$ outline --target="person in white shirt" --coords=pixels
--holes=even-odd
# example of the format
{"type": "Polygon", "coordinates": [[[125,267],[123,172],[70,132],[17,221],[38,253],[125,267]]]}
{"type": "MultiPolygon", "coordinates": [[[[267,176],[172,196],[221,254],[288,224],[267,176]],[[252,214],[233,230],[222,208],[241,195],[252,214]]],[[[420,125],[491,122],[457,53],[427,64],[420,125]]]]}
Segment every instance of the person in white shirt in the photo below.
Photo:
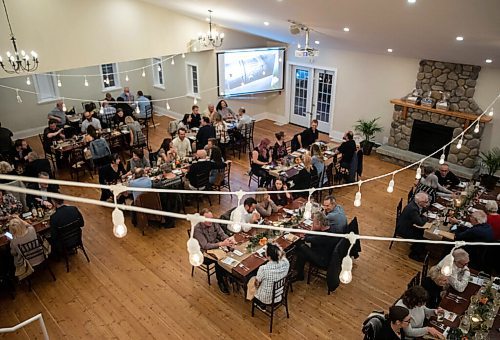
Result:
{"type": "MultiPolygon", "coordinates": [[[[245,223],[255,223],[260,220],[261,216],[255,209],[257,203],[255,199],[251,197],[245,198],[244,204],[239,206],[231,212],[230,220],[234,222],[245,223]]],[[[236,233],[232,224],[228,225],[228,229],[236,233]]],[[[250,228],[242,225],[242,230],[246,232],[252,228],[250,228]]]]}
{"type": "Polygon", "coordinates": [[[82,133],[84,133],[86,132],[89,125],[92,125],[97,131],[101,130],[101,124],[99,120],[95,118],[93,118],[91,113],[89,112],[85,112],[84,115],[85,119],[82,123],[81,128],[82,133]]]}
{"type": "Polygon", "coordinates": [[[186,129],[181,127],[178,131],[178,136],[172,141],[173,145],[173,146],[177,151],[177,153],[180,159],[182,159],[186,157],[190,154],[192,153],[191,143],[189,139],[187,138],[186,137],[186,129]]]}
{"type": "MultiPolygon", "coordinates": [[[[469,262],[469,254],[465,250],[461,249],[456,249],[453,253],[454,260],[452,268],[452,272],[448,279],[449,285],[459,292],[463,292],[466,288],[469,282],[470,274],[469,268],[467,266],[469,262]]],[[[444,258],[436,266],[440,271],[444,264],[444,258]]]]}
{"type": "Polygon", "coordinates": [[[238,126],[237,124],[238,129],[242,129],[245,125],[249,124],[252,122],[252,118],[248,115],[247,116],[245,108],[241,107],[238,111],[238,126]]]}

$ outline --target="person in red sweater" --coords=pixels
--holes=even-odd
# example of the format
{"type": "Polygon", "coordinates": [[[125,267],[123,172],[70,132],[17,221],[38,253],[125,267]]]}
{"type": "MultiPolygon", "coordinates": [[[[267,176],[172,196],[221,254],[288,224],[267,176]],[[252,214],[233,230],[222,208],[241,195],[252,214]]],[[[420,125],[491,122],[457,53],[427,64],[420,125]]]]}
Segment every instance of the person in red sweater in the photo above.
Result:
{"type": "Polygon", "coordinates": [[[487,213],[487,222],[492,228],[495,241],[496,240],[500,240],[500,216],[498,213],[498,206],[497,202],[493,200],[489,200],[485,205],[485,209],[487,213]]]}

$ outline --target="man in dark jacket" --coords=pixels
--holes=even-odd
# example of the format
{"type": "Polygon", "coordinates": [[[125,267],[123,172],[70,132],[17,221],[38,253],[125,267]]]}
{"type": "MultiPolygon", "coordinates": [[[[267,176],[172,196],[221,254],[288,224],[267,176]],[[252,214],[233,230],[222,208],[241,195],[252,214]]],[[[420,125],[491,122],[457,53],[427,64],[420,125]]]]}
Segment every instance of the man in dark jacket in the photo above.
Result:
{"type": "MultiPolygon", "coordinates": [[[[472,226],[470,228],[463,226],[458,229],[455,235],[455,240],[459,241],[474,242],[493,242],[494,239],[492,227],[487,222],[487,216],[485,212],[481,210],[477,210],[470,215],[469,219],[472,226]]],[[[487,246],[481,246],[467,245],[464,249],[469,253],[471,266],[473,268],[483,269],[484,265],[485,255],[487,250],[487,246]]]]}
{"type": "Polygon", "coordinates": [[[189,181],[188,185],[188,189],[201,189],[203,183],[198,182],[199,177],[198,176],[202,174],[206,174],[207,178],[207,186],[208,184],[208,180],[210,171],[216,167],[215,163],[208,160],[207,157],[207,152],[204,150],[198,150],[196,153],[197,162],[194,162],[190,167],[186,177],[189,181]]]}
{"type": "Polygon", "coordinates": [[[449,166],[446,163],[439,166],[439,170],[435,170],[437,171],[435,173],[438,179],[439,184],[443,186],[456,186],[460,183],[460,179],[452,172],[449,170],[449,166]]]}
{"type": "MultiPolygon", "coordinates": [[[[50,241],[53,247],[59,252],[63,250],[63,244],[60,235],[63,229],[68,232],[67,228],[75,229],[79,230],[84,227],[84,220],[82,215],[76,207],[64,205],[64,200],[52,198],[52,203],[57,210],[50,216],[50,223],[51,237],[50,241]]],[[[65,244],[71,246],[81,240],[81,231],[71,240],[66,240],[65,244]]]]}
{"type": "Polygon", "coordinates": [[[210,121],[208,117],[202,117],[201,124],[201,126],[196,136],[196,146],[197,150],[203,149],[207,144],[209,139],[211,138],[215,138],[216,136],[215,128],[210,124],[210,121]]]}
{"type": "MultiPolygon", "coordinates": [[[[422,214],[429,204],[429,196],[424,192],[420,192],[415,195],[414,200],[409,203],[403,210],[397,222],[397,230],[398,234],[404,236],[405,238],[418,239],[423,239],[424,229],[420,228],[427,222],[427,218],[422,214]]],[[[411,247],[411,251],[409,257],[418,261],[422,261],[425,255],[425,245],[418,243],[414,243],[411,247]]]]}
{"type": "Polygon", "coordinates": [[[44,158],[40,159],[38,154],[33,151],[28,154],[28,162],[25,167],[25,172],[24,170],[23,176],[30,177],[37,177],[40,172],[47,172],[52,178],[52,171],[49,160],[44,158]]]}

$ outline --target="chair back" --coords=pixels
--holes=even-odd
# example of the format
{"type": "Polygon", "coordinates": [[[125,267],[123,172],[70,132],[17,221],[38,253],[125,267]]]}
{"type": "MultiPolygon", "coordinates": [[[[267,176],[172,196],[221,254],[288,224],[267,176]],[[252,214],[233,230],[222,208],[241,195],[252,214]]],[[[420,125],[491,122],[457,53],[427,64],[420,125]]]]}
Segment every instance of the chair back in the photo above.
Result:
{"type": "Polygon", "coordinates": [[[311,171],[311,178],[310,187],[313,188],[317,188],[321,187],[320,182],[320,177],[317,172],[315,172],[311,171]]]}
{"type": "Polygon", "coordinates": [[[357,173],[358,177],[360,177],[362,176],[363,168],[363,159],[364,153],[363,155],[363,150],[360,148],[357,152],[357,173]]]}
{"type": "Polygon", "coordinates": [[[62,248],[67,250],[72,249],[82,244],[82,232],[81,228],[83,225],[83,221],[79,219],[65,225],[57,230],[59,244],[62,248]]]}
{"type": "Polygon", "coordinates": [[[407,203],[411,203],[410,202],[412,199],[414,195],[414,191],[413,186],[408,193],[407,198],[407,203]]]}
{"type": "Polygon", "coordinates": [[[146,118],[150,118],[152,116],[153,112],[152,107],[151,105],[147,105],[145,108],[145,110],[146,118]]]}
{"type": "Polygon", "coordinates": [[[288,280],[288,276],[286,276],[281,279],[273,283],[272,302],[273,306],[276,303],[283,301],[286,301],[287,297],[288,289],[287,290],[288,280]]]}
{"type": "Polygon", "coordinates": [[[249,159],[249,165],[251,169],[252,163],[252,155],[253,151],[249,151],[248,153],[249,159]]]}
{"type": "MultiPolygon", "coordinates": [[[[359,227],[357,219],[357,217],[354,217],[348,225],[347,228],[347,233],[353,232],[355,234],[359,235],[359,227]]],[[[357,239],[355,244],[352,248],[350,254],[350,256],[352,256],[356,258],[359,257],[359,253],[361,252],[361,244],[359,239],[357,239]]]]}
{"type": "Polygon", "coordinates": [[[197,189],[203,190],[201,189],[203,188],[207,188],[209,185],[209,178],[210,172],[206,171],[202,171],[204,172],[200,172],[196,173],[196,185],[192,185],[197,189]]]}
{"type": "Polygon", "coordinates": [[[397,206],[396,213],[396,220],[398,220],[402,212],[403,206],[403,199],[401,198],[397,206]]]}
{"type": "Polygon", "coordinates": [[[26,260],[29,261],[38,257],[42,256],[46,259],[41,239],[38,236],[37,238],[31,241],[21,244],[18,245],[19,249],[26,260]]]}
{"type": "MultiPolygon", "coordinates": [[[[136,206],[156,210],[162,210],[161,202],[160,198],[159,193],[155,192],[143,192],[136,198],[135,203],[136,206]]],[[[145,227],[149,225],[149,221],[154,221],[161,222],[163,216],[157,215],[147,214],[145,213],[137,212],[137,223],[140,228],[144,231],[145,227]]]]}
{"type": "Polygon", "coordinates": [[[224,177],[225,177],[226,184],[228,184],[230,183],[230,179],[231,169],[232,161],[228,160],[230,161],[226,161],[226,166],[224,171],[225,175],[224,177]]]}
{"type": "Polygon", "coordinates": [[[421,272],[417,272],[415,276],[412,278],[408,284],[407,288],[410,289],[412,287],[420,285],[421,281],[421,272]]]}
{"type": "Polygon", "coordinates": [[[332,161],[325,169],[324,174],[326,175],[327,181],[327,186],[332,186],[334,182],[334,174],[333,170],[334,166],[334,164],[332,161]]]}
{"type": "Polygon", "coordinates": [[[76,147],[70,151],[70,165],[72,168],[75,164],[76,165],[81,162],[85,162],[85,159],[83,147],[76,147]]]}
{"type": "Polygon", "coordinates": [[[422,282],[424,278],[427,277],[428,271],[429,266],[430,254],[428,251],[427,253],[424,260],[422,268],[421,276],[421,280],[422,282]]]}
{"type": "Polygon", "coordinates": [[[378,338],[378,335],[382,328],[385,321],[385,319],[383,311],[373,311],[363,323],[362,331],[364,335],[364,340],[374,340],[378,338]]]}

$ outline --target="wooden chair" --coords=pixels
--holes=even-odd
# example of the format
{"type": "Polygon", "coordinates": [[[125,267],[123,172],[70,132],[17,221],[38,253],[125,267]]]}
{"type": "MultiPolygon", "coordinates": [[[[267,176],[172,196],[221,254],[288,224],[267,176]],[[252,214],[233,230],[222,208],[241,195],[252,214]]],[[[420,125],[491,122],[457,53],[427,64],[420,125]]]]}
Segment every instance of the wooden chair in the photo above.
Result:
{"type": "Polygon", "coordinates": [[[407,286],[407,289],[409,289],[415,286],[416,286],[420,285],[421,279],[421,272],[417,272],[415,276],[411,279],[407,286]]]}
{"type": "Polygon", "coordinates": [[[284,306],[286,311],[287,318],[289,318],[288,303],[287,299],[288,295],[288,277],[285,277],[273,283],[272,300],[271,304],[265,304],[261,302],[256,298],[252,299],[252,318],[255,314],[255,309],[256,307],[266,315],[270,318],[270,325],[269,332],[272,333],[274,313],[280,306],[284,306]]]}
{"type": "Polygon", "coordinates": [[[244,151],[246,152],[248,146],[248,150],[253,150],[254,146],[255,148],[253,137],[254,139],[254,135],[255,121],[251,120],[253,121],[245,125],[245,127],[243,131],[243,135],[245,143],[244,144],[244,151]]]}
{"type": "MultiPolygon", "coordinates": [[[[320,183],[322,176],[320,176],[317,174],[311,176],[311,183],[310,187],[313,188],[319,188],[321,187],[320,183]]],[[[315,190],[314,195],[317,201],[320,201],[320,195],[321,191],[316,191],[315,190]]]]}
{"type": "MultiPolygon", "coordinates": [[[[141,207],[156,210],[162,210],[162,207],[160,198],[159,193],[155,192],[142,192],[135,200],[135,204],[137,207],[141,207]]],[[[145,234],[145,229],[151,221],[161,223],[164,218],[160,215],[156,215],[137,212],[136,214],[137,218],[137,226],[141,229],[143,237],[145,234]]]]}
{"type": "Polygon", "coordinates": [[[79,181],[79,175],[82,171],[84,175],[87,170],[93,180],[92,170],[89,161],[85,160],[83,147],[79,147],[71,150],[69,159],[70,171],[71,179],[73,179],[73,174],[77,173],[76,174],[76,180],[79,181]]]}
{"type": "MultiPolygon", "coordinates": [[[[211,283],[211,276],[215,274],[215,263],[204,263],[197,267],[193,266],[192,265],[191,276],[192,278],[194,275],[195,268],[197,268],[203,272],[207,275],[207,281],[210,287],[211,283]]],[[[188,238],[192,237],[191,236],[191,229],[187,229],[188,238]]]]}
{"type": "MultiPolygon", "coordinates": [[[[209,189],[210,186],[209,181],[209,172],[198,172],[200,173],[196,173],[196,178],[197,186],[193,186],[190,182],[189,186],[191,190],[202,191],[210,190],[209,189]]],[[[200,194],[196,194],[195,197],[197,206],[197,210],[199,213],[200,207],[200,201],[204,199],[202,198],[207,198],[210,205],[211,205],[210,195],[200,194]]]]}
{"type": "Polygon", "coordinates": [[[427,252],[425,257],[424,260],[421,273],[421,283],[425,277],[427,277],[429,267],[430,255],[430,254],[431,253],[427,252]]]}
{"type": "Polygon", "coordinates": [[[252,151],[251,151],[248,153],[249,157],[249,164],[250,168],[249,173],[249,179],[248,186],[250,187],[251,182],[253,181],[259,186],[260,179],[261,177],[253,173],[251,169],[252,167],[252,151]]]}
{"type": "MultiPolygon", "coordinates": [[[[332,162],[326,167],[324,173],[326,176],[327,180],[324,186],[333,186],[334,184],[334,163],[332,162]]],[[[329,195],[332,193],[333,189],[329,189],[329,195]]],[[[323,190],[320,192],[323,193],[323,190]]]]}
{"type": "MultiPolygon", "coordinates": [[[[224,162],[226,163],[226,167],[219,172],[215,182],[212,186],[213,191],[220,191],[224,188],[228,189],[229,193],[231,190],[230,181],[230,177],[232,161],[229,160],[229,161],[224,162]]],[[[219,205],[221,201],[221,195],[219,195],[219,205]]],[[[230,195],[231,200],[232,202],[232,195],[230,195]]]]}
{"type": "Polygon", "coordinates": [[[407,198],[407,204],[409,204],[413,198],[414,194],[414,188],[412,187],[408,193],[407,198]]]}
{"type": "Polygon", "coordinates": [[[83,245],[81,225],[83,224],[81,220],[76,220],[58,229],[58,239],[60,243],[60,249],[64,256],[66,262],[67,272],[69,272],[69,263],[68,254],[75,252],[79,249],[81,250],[89,263],[90,263],[90,260],[83,245]]]}
{"type": "Polygon", "coordinates": [[[44,152],[44,158],[48,160],[50,162],[52,169],[56,169],[57,168],[56,163],[56,155],[50,152],[47,152],[45,148],[45,144],[44,135],[42,134],[40,134],[38,135],[44,152]]]}
{"type": "MultiPolygon", "coordinates": [[[[397,230],[399,219],[400,216],[402,211],[403,199],[401,198],[397,206],[396,213],[396,218],[395,227],[393,235],[393,238],[399,237],[397,230]]],[[[389,249],[391,249],[394,242],[395,241],[391,241],[389,247],[389,249]]]]}
{"type": "MultiPolygon", "coordinates": [[[[42,238],[38,237],[34,240],[30,241],[23,244],[19,244],[18,246],[21,253],[26,260],[26,262],[43,255],[44,259],[43,262],[33,267],[33,269],[40,267],[46,268],[50,273],[54,281],[56,281],[56,278],[49,265],[43,247],[43,243],[42,238]]],[[[31,290],[31,276],[28,276],[27,278],[29,286],[29,290],[31,290]]]]}

